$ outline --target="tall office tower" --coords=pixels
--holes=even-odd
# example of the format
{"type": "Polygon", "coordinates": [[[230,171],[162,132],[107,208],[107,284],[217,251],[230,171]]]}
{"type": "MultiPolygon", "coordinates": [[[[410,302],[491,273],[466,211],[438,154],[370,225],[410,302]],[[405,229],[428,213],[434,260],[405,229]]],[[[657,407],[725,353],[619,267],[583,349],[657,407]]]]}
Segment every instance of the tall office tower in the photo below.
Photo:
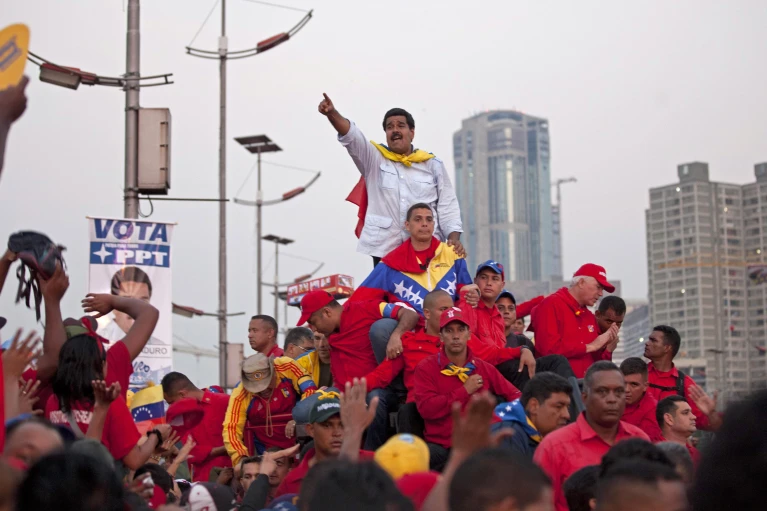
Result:
{"type": "Polygon", "coordinates": [[[650,206],[646,213],[649,298],[651,323],[672,325],[681,333],[682,343],[675,365],[711,389],[719,389],[725,400],[739,398],[754,390],[767,387],[767,367],[765,355],[767,296],[767,268],[764,251],[767,247],[767,163],[755,165],[756,182],[745,185],[711,182],[707,163],[694,162],[678,166],[679,183],[650,189],[650,206]]]}
{"type": "Polygon", "coordinates": [[[520,281],[544,281],[561,274],[561,268],[555,268],[553,238],[548,120],[513,111],[502,110],[479,114],[462,121],[462,128],[453,135],[455,170],[455,185],[462,213],[464,232],[462,239],[468,253],[470,269],[488,258],[504,264],[507,282],[520,281]]]}

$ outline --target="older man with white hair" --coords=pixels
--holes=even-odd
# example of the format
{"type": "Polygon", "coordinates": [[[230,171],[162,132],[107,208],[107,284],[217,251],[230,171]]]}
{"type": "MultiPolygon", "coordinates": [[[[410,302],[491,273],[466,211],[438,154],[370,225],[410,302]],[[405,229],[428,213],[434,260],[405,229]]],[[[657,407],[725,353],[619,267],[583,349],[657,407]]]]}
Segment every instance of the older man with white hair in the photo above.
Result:
{"type": "Polygon", "coordinates": [[[585,264],[575,272],[571,285],[560,289],[546,298],[532,310],[530,329],[534,331],[536,352],[541,356],[552,355],[562,355],[567,358],[576,376],[582,379],[590,365],[599,360],[609,360],[612,353],[606,352],[605,347],[617,337],[619,328],[615,323],[604,333],[600,334],[595,315],[587,308],[594,306],[605,290],[611,293],[616,289],[607,279],[605,268],[594,264],[585,264]]]}

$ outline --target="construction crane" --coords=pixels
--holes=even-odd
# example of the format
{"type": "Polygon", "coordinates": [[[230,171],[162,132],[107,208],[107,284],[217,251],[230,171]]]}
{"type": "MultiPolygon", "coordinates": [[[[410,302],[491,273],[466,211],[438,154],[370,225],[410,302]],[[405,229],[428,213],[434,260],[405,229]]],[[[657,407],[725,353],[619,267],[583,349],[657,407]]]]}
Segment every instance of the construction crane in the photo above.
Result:
{"type": "Polygon", "coordinates": [[[561,205],[561,184],[573,183],[577,182],[577,179],[573,177],[569,177],[558,179],[551,185],[556,187],[556,206],[559,208],[561,205]]]}
{"type": "Polygon", "coordinates": [[[562,240],[562,225],[561,202],[561,184],[578,182],[575,177],[569,177],[556,180],[552,185],[556,187],[556,202],[552,209],[552,214],[556,214],[557,220],[555,227],[554,238],[554,265],[553,272],[556,277],[562,278],[563,255],[562,240]]]}

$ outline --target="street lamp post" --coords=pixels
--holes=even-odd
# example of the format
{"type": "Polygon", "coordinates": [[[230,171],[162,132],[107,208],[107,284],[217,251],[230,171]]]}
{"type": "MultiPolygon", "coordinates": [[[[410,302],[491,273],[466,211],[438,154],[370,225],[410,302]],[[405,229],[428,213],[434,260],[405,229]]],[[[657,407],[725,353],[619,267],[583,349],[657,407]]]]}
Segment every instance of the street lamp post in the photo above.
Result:
{"type": "Polygon", "coordinates": [[[294,240],[273,235],[269,235],[263,236],[263,240],[270,241],[275,243],[275,265],[274,288],[274,294],[275,298],[274,303],[274,318],[276,322],[278,318],[279,292],[279,275],[278,271],[279,251],[279,246],[291,244],[294,240]]]}
{"type": "Polygon", "coordinates": [[[262,134],[253,136],[239,137],[234,139],[239,143],[247,150],[251,153],[257,153],[257,177],[256,216],[257,261],[257,315],[262,313],[262,236],[262,211],[263,199],[261,173],[261,153],[278,152],[283,150],[267,136],[262,134]]]}

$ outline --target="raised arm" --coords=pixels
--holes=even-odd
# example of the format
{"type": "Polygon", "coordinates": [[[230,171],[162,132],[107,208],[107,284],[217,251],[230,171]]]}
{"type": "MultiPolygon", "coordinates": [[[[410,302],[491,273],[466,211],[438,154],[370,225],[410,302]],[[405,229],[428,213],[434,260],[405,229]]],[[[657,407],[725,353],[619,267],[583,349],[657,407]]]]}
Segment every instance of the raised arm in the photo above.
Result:
{"type": "Polygon", "coordinates": [[[45,327],[43,341],[43,352],[38,361],[37,368],[37,377],[42,383],[51,380],[56,372],[60,350],[66,340],[66,333],[61,312],[61,301],[69,286],[69,278],[64,271],[60,263],[57,263],[55,273],[47,280],[39,279],[39,285],[44,300],[45,318],[45,327]]]}
{"type": "Polygon", "coordinates": [[[0,173],[2,172],[4,161],[4,157],[7,139],[12,124],[24,113],[27,103],[27,99],[25,95],[25,90],[29,80],[25,75],[21,80],[18,85],[7,88],[0,92],[0,173]]]}
{"type": "Polygon", "coordinates": [[[126,314],[134,319],[134,323],[122,341],[130,353],[131,359],[135,359],[139,355],[150,338],[153,332],[159,317],[159,313],[157,309],[144,301],[132,298],[120,297],[108,294],[88,294],[82,303],[86,313],[97,312],[97,318],[104,316],[113,310],[117,310],[126,314]]]}
{"type": "Polygon", "coordinates": [[[2,292],[6,278],[11,266],[15,262],[17,258],[16,254],[8,250],[7,250],[0,260],[0,292],[2,292]]]}
{"type": "Polygon", "coordinates": [[[323,94],[324,99],[319,105],[318,109],[320,113],[326,117],[337,132],[339,136],[344,136],[349,132],[351,125],[350,121],[344,117],[336,110],[332,101],[324,92],[323,94]]]}

